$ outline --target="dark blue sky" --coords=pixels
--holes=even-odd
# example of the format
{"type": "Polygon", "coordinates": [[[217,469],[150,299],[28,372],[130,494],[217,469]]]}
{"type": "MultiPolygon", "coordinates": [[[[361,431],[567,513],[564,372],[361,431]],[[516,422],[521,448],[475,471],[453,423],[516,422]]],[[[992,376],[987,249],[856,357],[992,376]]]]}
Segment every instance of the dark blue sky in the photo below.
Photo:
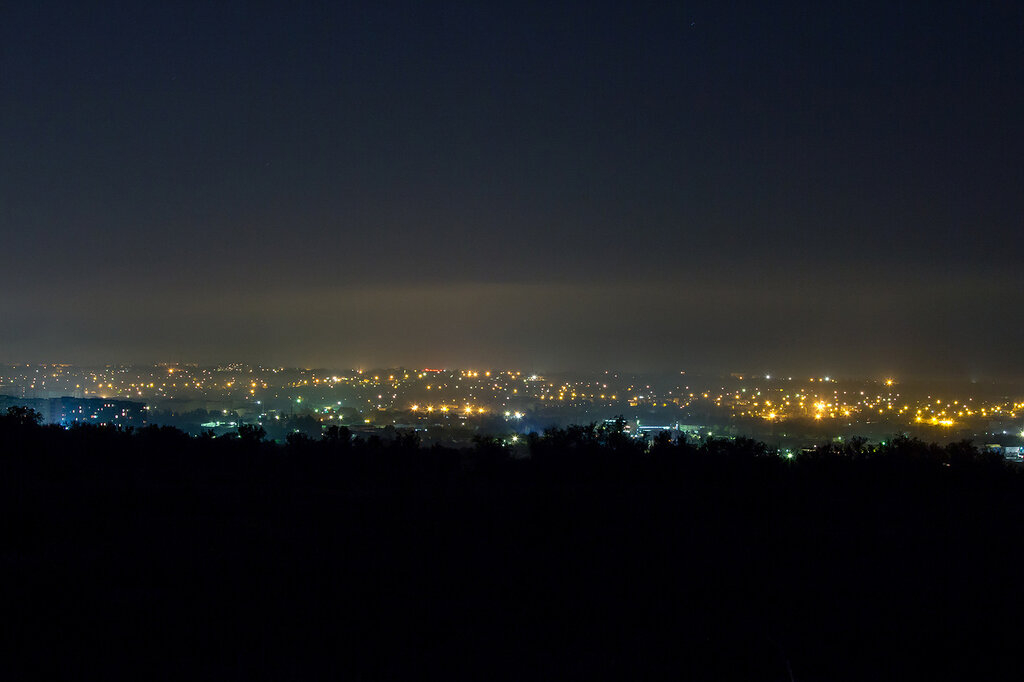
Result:
{"type": "Polygon", "coordinates": [[[1018,2],[921,2],[439,3],[37,3],[0,6],[0,232],[3,236],[0,361],[247,360],[289,364],[487,364],[547,368],[596,366],[1024,376],[1024,276],[1024,10],[1018,2]]]}

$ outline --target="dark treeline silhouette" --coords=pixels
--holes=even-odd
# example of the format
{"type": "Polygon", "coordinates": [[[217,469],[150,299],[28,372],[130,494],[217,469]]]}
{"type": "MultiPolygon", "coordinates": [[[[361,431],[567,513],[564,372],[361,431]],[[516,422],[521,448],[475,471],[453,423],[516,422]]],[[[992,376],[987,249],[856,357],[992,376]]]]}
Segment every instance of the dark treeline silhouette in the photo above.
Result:
{"type": "Polygon", "coordinates": [[[359,439],[337,426],[316,437],[294,432],[283,445],[268,442],[259,426],[243,426],[231,435],[191,437],[173,428],[44,427],[29,410],[13,409],[0,417],[0,459],[5,667],[26,666],[38,677],[79,677],[85,671],[107,677],[255,679],[663,679],[738,680],[1018,679],[1022,664],[1024,477],[1016,467],[965,442],[940,446],[900,437],[876,447],[861,440],[825,445],[789,460],[755,440],[634,440],[618,424],[552,429],[527,437],[528,453],[509,450],[499,438],[477,438],[472,448],[421,447],[414,432],[359,439]]]}

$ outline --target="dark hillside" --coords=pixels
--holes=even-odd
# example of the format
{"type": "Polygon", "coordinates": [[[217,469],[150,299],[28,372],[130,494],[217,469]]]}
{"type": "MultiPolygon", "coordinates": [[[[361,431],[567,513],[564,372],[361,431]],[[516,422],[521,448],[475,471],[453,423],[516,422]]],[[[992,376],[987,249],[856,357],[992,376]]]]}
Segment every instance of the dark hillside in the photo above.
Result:
{"type": "Polygon", "coordinates": [[[1024,564],[1024,476],[964,443],[941,448],[906,439],[872,451],[859,442],[786,461],[755,441],[657,442],[648,448],[611,429],[576,427],[531,438],[531,458],[513,459],[495,442],[481,440],[473,450],[421,449],[415,438],[352,440],[344,430],[273,446],[254,428],[232,438],[191,438],[169,428],[128,432],[111,429],[40,427],[25,413],[0,417],[0,491],[4,666],[32,669],[38,677],[353,679],[663,679],[738,680],[1019,679],[1024,616],[1019,570],[1024,564]]]}

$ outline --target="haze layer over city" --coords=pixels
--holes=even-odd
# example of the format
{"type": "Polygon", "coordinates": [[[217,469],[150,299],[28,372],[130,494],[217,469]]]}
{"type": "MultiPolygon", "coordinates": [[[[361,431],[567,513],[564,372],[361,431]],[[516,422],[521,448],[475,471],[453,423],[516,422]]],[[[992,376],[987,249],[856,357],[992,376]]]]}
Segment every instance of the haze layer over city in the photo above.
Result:
{"type": "Polygon", "coordinates": [[[1017,262],[1024,249],[1024,82],[1020,8],[1011,3],[862,3],[854,5],[809,2],[474,4],[388,2],[306,6],[275,2],[42,4],[9,2],[0,12],[0,229],[3,233],[0,362],[99,364],[163,361],[321,367],[532,367],[549,371],[735,372],[998,381],[1024,379],[1024,282],[1017,262]]]}

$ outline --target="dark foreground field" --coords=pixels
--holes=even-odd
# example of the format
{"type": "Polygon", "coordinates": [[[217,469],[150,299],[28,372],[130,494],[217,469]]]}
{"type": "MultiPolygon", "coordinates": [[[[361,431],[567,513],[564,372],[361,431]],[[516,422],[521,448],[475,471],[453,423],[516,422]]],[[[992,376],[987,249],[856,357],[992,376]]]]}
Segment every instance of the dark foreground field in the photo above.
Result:
{"type": "Polygon", "coordinates": [[[58,430],[3,417],[0,441],[3,678],[26,672],[45,678],[384,679],[645,679],[742,680],[1021,679],[1024,636],[1024,475],[962,444],[940,449],[900,439],[878,453],[855,445],[787,461],[748,441],[641,447],[613,432],[571,429],[533,440],[531,458],[515,461],[486,440],[469,452],[419,449],[412,439],[350,443],[345,434],[275,447],[249,432],[236,439],[190,439],[170,429],[125,433],[99,429],[58,430]]]}

